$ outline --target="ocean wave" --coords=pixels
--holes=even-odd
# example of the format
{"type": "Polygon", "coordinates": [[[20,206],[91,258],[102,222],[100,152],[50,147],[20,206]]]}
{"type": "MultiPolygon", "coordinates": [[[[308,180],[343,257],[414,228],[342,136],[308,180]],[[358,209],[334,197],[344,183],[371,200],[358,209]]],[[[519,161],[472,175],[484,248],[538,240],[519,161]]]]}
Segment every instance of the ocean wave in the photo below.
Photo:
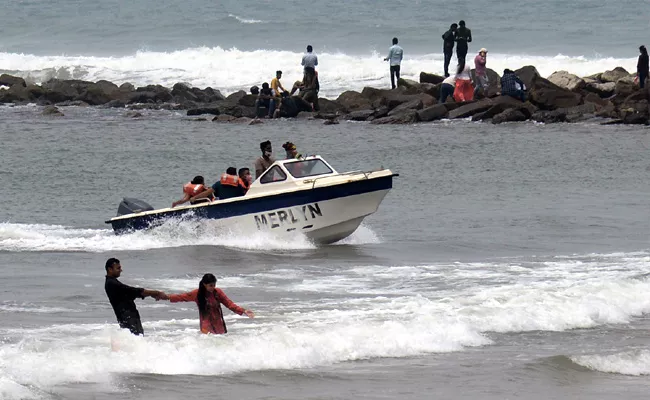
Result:
{"type": "Polygon", "coordinates": [[[572,362],[584,367],[595,371],[608,373],[637,376],[644,375],[650,375],[650,350],[636,350],[632,351],[608,355],[588,355],[571,357],[572,362]]]}
{"type": "MultiPolygon", "coordinates": [[[[129,82],[137,86],[156,84],[170,87],[179,82],[186,82],[197,87],[210,87],[221,90],[225,94],[240,90],[247,90],[252,86],[271,81],[277,70],[282,70],[284,86],[290,88],[293,82],[302,78],[301,53],[272,50],[241,51],[236,48],[226,49],[219,47],[199,47],[167,52],[139,51],[132,55],[107,57],[56,55],[46,56],[11,53],[0,53],[0,72],[21,76],[31,82],[40,83],[51,78],[97,81],[103,79],[119,84],[129,82]]],[[[389,85],[387,64],[381,60],[385,57],[376,52],[369,52],[365,54],[319,53],[319,74],[322,97],[335,97],[346,90],[361,90],[364,86],[385,87],[389,85]]],[[[633,73],[636,65],[636,58],[612,58],[572,57],[559,54],[553,57],[526,55],[489,53],[488,67],[500,73],[504,68],[514,69],[527,65],[535,65],[542,76],[547,76],[556,71],[565,70],[580,76],[585,76],[622,66],[633,73]]],[[[443,54],[432,54],[407,56],[402,63],[402,77],[417,80],[421,71],[442,74],[443,54]]]]}
{"type": "Polygon", "coordinates": [[[228,14],[228,17],[236,19],[238,21],[243,24],[253,24],[264,23],[264,21],[260,20],[253,19],[249,19],[243,18],[233,14],[228,14]]]}

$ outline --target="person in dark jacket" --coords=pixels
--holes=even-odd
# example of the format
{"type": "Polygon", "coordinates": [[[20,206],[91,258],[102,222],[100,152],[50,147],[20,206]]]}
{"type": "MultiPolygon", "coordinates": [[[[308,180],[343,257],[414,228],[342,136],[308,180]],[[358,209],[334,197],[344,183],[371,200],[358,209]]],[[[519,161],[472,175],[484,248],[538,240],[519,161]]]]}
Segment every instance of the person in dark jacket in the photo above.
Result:
{"type": "Polygon", "coordinates": [[[638,59],[637,68],[637,77],[640,87],[640,88],[644,88],[645,84],[645,80],[649,77],[649,57],[646,49],[643,45],[639,47],[640,54],[638,59]]]}
{"type": "Polygon", "coordinates": [[[453,55],[453,51],[456,37],[455,36],[457,29],[458,25],[456,23],[452,23],[449,30],[442,35],[443,42],[444,64],[444,77],[450,77],[448,69],[451,59],[453,55]]]}
{"type": "Polygon", "coordinates": [[[526,88],[524,83],[515,73],[515,72],[509,69],[505,69],[503,75],[501,79],[501,95],[505,96],[506,95],[516,98],[524,102],[525,100],[525,92],[526,88]]]}
{"type": "Polygon", "coordinates": [[[456,42],[456,46],[457,58],[459,64],[461,61],[465,62],[468,49],[468,43],[472,42],[471,30],[465,26],[465,20],[459,21],[459,26],[456,32],[455,38],[456,42]]]}
{"type": "Polygon", "coordinates": [[[137,298],[154,297],[157,301],[166,297],[165,293],[159,291],[133,287],[121,283],[118,279],[122,271],[122,267],[119,260],[115,258],[109,258],[105,265],[106,272],[105,291],[118,321],[120,328],[128,329],[135,335],[144,335],[144,331],[141,322],[139,313],[133,301],[137,298]]]}

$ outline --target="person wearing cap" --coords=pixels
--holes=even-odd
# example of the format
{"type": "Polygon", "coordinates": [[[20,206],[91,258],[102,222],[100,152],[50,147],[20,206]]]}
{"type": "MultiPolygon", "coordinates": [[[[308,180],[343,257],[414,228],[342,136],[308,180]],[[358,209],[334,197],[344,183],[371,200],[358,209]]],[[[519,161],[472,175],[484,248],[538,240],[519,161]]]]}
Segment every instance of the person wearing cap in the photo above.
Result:
{"type": "Polygon", "coordinates": [[[163,293],[159,298],[162,300],[168,300],[173,303],[180,302],[196,302],[199,312],[199,325],[201,333],[206,334],[223,334],[227,333],[227,329],[223,314],[222,305],[239,315],[245,315],[250,318],[254,318],[254,312],[239,306],[229,299],[222,289],[216,287],[217,278],[212,274],[208,273],[203,276],[199,283],[198,288],[186,293],[168,295],[163,293]]]}
{"type": "Polygon", "coordinates": [[[286,155],[286,159],[298,159],[302,158],[302,156],[297,150],[296,145],[291,142],[287,141],[286,143],[282,145],[283,149],[285,149],[286,155]]]}
{"type": "Polygon", "coordinates": [[[476,56],[474,60],[475,66],[475,86],[474,93],[475,97],[481,91],[486,98],[487,98],[489,81],[486,70],[486,63],[487,51],[485,48],[481,48],[479,52],[476,56]]]}

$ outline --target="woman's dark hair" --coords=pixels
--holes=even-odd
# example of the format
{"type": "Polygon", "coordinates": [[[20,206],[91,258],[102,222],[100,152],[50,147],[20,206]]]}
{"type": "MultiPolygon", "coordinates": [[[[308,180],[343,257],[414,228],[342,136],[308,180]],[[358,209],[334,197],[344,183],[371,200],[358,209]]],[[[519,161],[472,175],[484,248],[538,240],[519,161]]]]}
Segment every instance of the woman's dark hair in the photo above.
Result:
{"type": "Polygon", "coordinates": [[[639,47],[640,52],[645,55],[646,54],[648,54],[645,46],[643,45],[639,47]]]}
{"type": "Polygon", "coordinates": [[[207,311],[206,294],[206,290],[204,285],[214,283],[218,280],[216,278],[213,274],[209,273],[203,276],[199,284],[197,299],[198,306],[201,317],[205,315],[207,311]]]}
{"type": "Polygon", "coordinates": [[[204,184],[204,180],[203,176],[195,176],[191,182],[191,184],[204,184]]]}
{"type": "Polygon", "coordinates": [[[457,71],[457,75],[458,74],[462,73],[465,67],[465,60],[463,60],[461,59],[458,65],[457,71]]]}

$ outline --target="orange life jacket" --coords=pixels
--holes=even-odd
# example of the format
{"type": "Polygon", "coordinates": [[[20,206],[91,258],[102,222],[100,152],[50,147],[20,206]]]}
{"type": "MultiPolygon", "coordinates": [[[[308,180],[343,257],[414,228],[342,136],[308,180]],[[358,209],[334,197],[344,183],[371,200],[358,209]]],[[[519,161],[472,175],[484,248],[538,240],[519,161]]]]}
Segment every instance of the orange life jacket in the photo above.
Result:
{"type": "Polygon", "coordinates": [[[205,186],[201,184],[196,184],[188,183],[183,186],[183,192],[191,197],[193,197],[206,190],[205,186]]]}
{"type": "Polygon", "coordinates": [[[239,185],[243,187],[245,191],[248,191],[250,187],[250,186],[247,181],[242,180],[244,179],[239,178],[239,185]]]}
{"type": "Polygon", "coordinates": [[[238,186],[240,181],[239,177],[235,175],[230,175],[225,173],[221,175],[220,182],[223,185],[233,186],[236,187],[238,186]]]}

